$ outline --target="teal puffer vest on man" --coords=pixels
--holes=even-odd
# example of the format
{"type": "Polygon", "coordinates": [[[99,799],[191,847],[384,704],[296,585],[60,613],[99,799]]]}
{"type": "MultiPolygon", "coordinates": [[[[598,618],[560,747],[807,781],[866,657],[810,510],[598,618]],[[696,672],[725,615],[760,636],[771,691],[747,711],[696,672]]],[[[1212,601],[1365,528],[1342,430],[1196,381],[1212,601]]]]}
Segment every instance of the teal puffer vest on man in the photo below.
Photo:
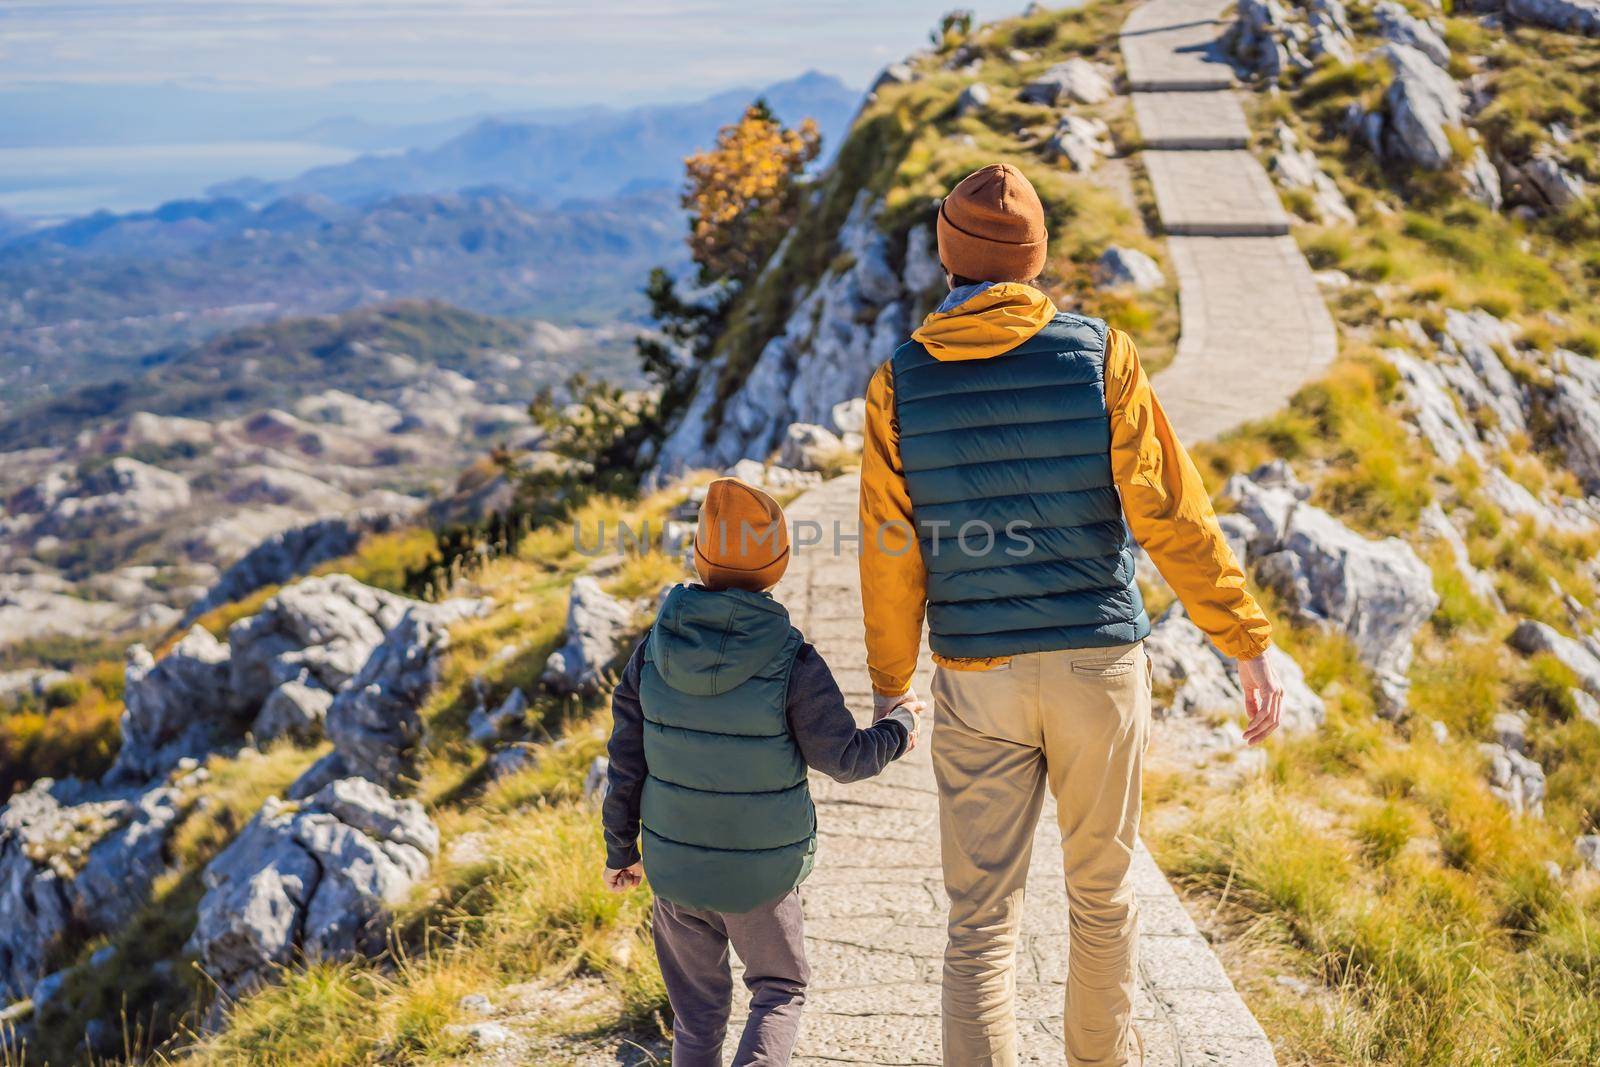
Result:
{"type": "Polygon", "coordinates": [[[1119,644],[1146,638],[1150,626],[1134,576],[1133,547],[1112,475],[1104,374],[1106,326],[1100,321],[1060,312],[1043,329],[1013,350],[984,359],[940,362],[915,341],[902,345],[891,359],[900,455],[928,577],[928,621],[932,651],[951,658],[982,658],[1119,644]]]}
{"type": "Polygon", "coordinates": [[[656,895],[681,905],[724,912],[744,912],[782,897],[809,875],[816,847],[816,818],[807,783],[807,767],[788,724],[786,708],[790,669],[803,642],[783,606],[766,594],[683,585],[671,591],[648,638],[640,685],[647,777],[641,794],[642,852],[645,871],[656,895]]]}

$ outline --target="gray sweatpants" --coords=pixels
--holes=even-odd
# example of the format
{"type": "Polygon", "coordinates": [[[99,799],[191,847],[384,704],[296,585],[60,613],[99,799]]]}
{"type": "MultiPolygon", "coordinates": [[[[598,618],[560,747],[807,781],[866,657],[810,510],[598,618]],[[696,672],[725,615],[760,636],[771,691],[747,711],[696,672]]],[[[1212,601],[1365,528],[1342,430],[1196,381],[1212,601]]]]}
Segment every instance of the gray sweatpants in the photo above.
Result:
{"type": "Polygon", "coordinates": [[[732,985],[729,956],[730,943],[745,966],[744,981],[752,993],[749,1015],[732,1067],[780,1067],[789,1063],[796,1040],[810,972],[804,953],[802,908],[798,889],[775,902],[745,913],[723,913],[685,907],[657,898],[654,903],[653,937],[674,1017],[672,1067],[719,1067],[731,1007],[732,985]]]}

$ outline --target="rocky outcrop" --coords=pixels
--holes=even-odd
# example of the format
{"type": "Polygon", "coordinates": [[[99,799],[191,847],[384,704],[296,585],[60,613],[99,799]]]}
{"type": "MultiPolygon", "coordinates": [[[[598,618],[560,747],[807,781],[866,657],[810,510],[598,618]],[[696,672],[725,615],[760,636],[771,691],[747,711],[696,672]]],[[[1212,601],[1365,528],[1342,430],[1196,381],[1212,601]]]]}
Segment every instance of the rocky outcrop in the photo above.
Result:
{"type": "Polygon", "coordinates": [[[1554,372],[1548,406],[1556,421],[1557,441],[1564,453],[1566,464],[1591,496],[1600,496],[1600,362],[1559,348],[1552,361],[1554,372]]]}
{"type": "Polygon", "coordinates": [[[1405,675],[1412,659],[1412,639],[1439,605],[1429,570],[1407,543],[1396,538],[1369,541],[1326,512],[1304,501],[1305,490],[1281,462],[1231,479],[1223,492],[1256,527],[1249,551],[1258,580],[1277,591],[1301,621],[1333,627],[1349,637],[1363,662],[1373,670],[1385,711],[1394,715],[1403,711],[1409,683],[1405,675]]]}
{"type": "MultiPolygon", "coordinates": [[[[201,757],[225,744],[242,739],[247,727],[260,743],[285,735],[311,741],[324,732],[345,731],[347,745],[361,749],[368,732],[395,729],[408,738],[413,730],[401,705],[420,702],[450,623],[482,609],[481,602],[458,600],[433,605],[367,586],[343,574],[304,579],[269,600],[259,613],[232,625],[226,646],[197,626],[158,663],[141,645],[129,649],[122,745],[108,781],[141,781],[167,770],[183,757],[201,757]],[[392,714],[397,722],[367,727],[392,714]]],[[[387,760],[356,750],[346,771],[390,782],[387,760]]]]}
{"type": "Polygon", "coordinates": [[[1113,154],[1115,150],[1107,124],[1102,120],[1069,113],[1061,118],[1056,130],[1045,145],[1046,157],[1053,160],[1065,160],[1075,171],[1086,172],[1092,170],[1101,158],[1113,154]]]}
{"type": "Polygon", "coordinates": [[[1292,69],[1309,70],[1312,64],[1289,29],[1291,19],[1286,9],[1276,0],[1244,0],[1238,5],[1236,20],[1225,39],[1226,46],[1244,71],[1269,79],[1276,79],[1292,69]]]}
{"type": "Polygon", "coordinates": [[[1475,566],[1471,561],[1466,543],[1456,525],[1437,504],[1430,503],[1419,518],[1419,529],[1424,533],[1439,539],[1449,550],[1454,563],[1472,593],[1495,610],[1503,611],[1504,607],[1491,575],[1475,566]]]}
{"type": "Polygon", "coordinates": [[[348,686],[337,695],[327,711],[325,729],[344,775],[363,777],[393,790],[413,778],[423,739],[422,705],[437,680],[440,655],[449,647],[450,614],[412,610],[391,629],[348,686]]]}
{"type": "Polygon", "coordinates": [[[1377,21],[1380,35],[1389,42],[1415,49],[1440,68],[1448,68],[1450,56],[1449,48],[1436,28],[1409,13],[1406,8],[1392,0],[1382,0],[1371,9],[1377,21]]]}
{"type": "Polygon", "coordinates": [[[778,453],[777,462],[781,467],[804,471],[821,471],[845,449],[844,441],[821,425],[795,423],[785,429],[778,453]]]}
{"type": "MultiPolygon", "coordinates": [[[[1237,662],[1223,655],[1187,616],[1180,605],[1174,604],[1153,626],[1146,644],[1156,686],[1172,692],[1167,707],[1172,715],[1186,715],[1222,711],[1242,711],[1245,697],[1239,682],[1237,662]]],[[[1326,713],[1323,699],[1308,686],[1298,662],[1275,645],[1266,654],[1286,692],[1281,714],[1281,728],[1290,733],[1310,732],[1323,723],[1326,713]]]]}
{"type": "Polygon", "coordinates": [[[303,677],[331,693],[339,691],[358,673],[389,631],[411,610],[431,611],[431,605],[363,584],[348,575],[336,574],[305,579],[285,588],[265,603],[259,613],[233,624],[227,635],[233,652],[232,683],[237,698],[257,708],[282,683],[303,677]]]}
{"type": "MultiPolygon", "coordinates": [[[[722,472],[724,476],[735,477],[752,485],[772,490],[790,490],[807,488],[821,483],[822,477],[819,472],[798,470],[776,464],[764,464],[756,460],[746,459],[733,464],[722,472]]],[[[694,533],[694,527],[690,524],[685,532],[691,543],[694,533]]]]}
{"type": "Polygon", "coordinates": [[[1166,279],[1160,267],[1152,257],[1136,249],[1119,246],[1109,246],[1096,261],[1095,275],[1096,285],[1101,288],[1129,288],[1135,291],[1144,291],[1159,288],[1166,284],[1166,279]]]}
{"type": "Polygon", "coordinates": [[[468,715],[468,734],[470,739],[479,745],[488,745],[510,734],[523,724],[528,707],[527,699],[522,690],[514,688],[501,703],[492,709],[481,703],[468,715]]]}
{"type": "Polygon", "coordinates": [[[122,745],[107,777],[109,781],[140,782],[163,772],[186,757],[201,758],[228,737],[242,733],[246,706],[232,686],[232,657],[229,649],[201,627],[194,627],[159,663],[142,644],[129,648],[125,670],[124,710],[121,719],[122,745]]]}
{"type": "Polygon", "coordinates": [[[384,532],[400,524],[406,516],[392,511],[367,511],[341,517],[322,519],[272,535],[227,569],[204,597],[190,606],[183,617],[186,624],[212,609],[237,601],[266,586],[283,584],[307,573],[319,564],[351,554],[366,535],[384,532]]]}
{"type": "Polygon", "coordinates": [[[980,112],[988,106],[992,97],[992,92],[987,85],[977,82],[966,87],[958,97],[955,106],[955,113],[957,117],[963,117],[980,112]]]}
{"type": "Polygon", "coordinates": [[[1593,37],[1600,37],[1600,0],[1505,0],[1505,11],[1515,19],[1536,25],[1578,33],[1593,37]]]}
{"type": "Polygon", "coordinates": [[[1543,800],[1546,794],[1546,778],[1542,767],[1527,755],[1526,714],[1502,713],[1494,719],[1495,741],[1481,743],[1478,749],[1487,762],[1490,791],[1516,813],[1539,817],[1543,816],[1543,800]]]}
{"type": "Polygon", "coordinates": [[[827,426],[834,404],[864,395],[870,376],[909,334],[912,309],[943,281],[930,226],[918,225],[906,235],[900,274],[893,272],[890,239],[877,227],[881,204],[865,189],[857,197],[834,242],[848,263],[828,272],[807,291],[795,294],[791,313],[725,401],[719,399],[724,366],[715,359],[704,368],[685,411],[656,454],[651,481],[657,483],[691,467],[725,468],[744,458],[765,460],[779,444],[779,435],[793,422],[827,426]]]}
{"type": "Polygon", "coordinates": [[[1385,95],[1386,118],[1381,142],[1385,155],[1433,170],[1443,170],[1451,164],[1454,154],[1447,132],[1451,128],[1463,125],[1465,102],[1461,91],[1451,76],[1424,53],[1407,44],[1390,44],[1382,51],[1395,75],[1385,95]]]}
{"type": "Polygon", "coordinates": [[[0,808],[0,1002],[29,996],[53,957],[85,934],[109,933],[130,920],[145,901],[155,880],[169,869],[168,839],[206,776],[205,770],[185,761],[169,779],[145,790],[107,790],[74,780],[39,779],[0,808]]]}
{"type": "Polygon", "coordinates": [[[321,736],[323,724],[334,697],[332,693],[315,682],[305,670],[297,677],[281,683],[270,693],[252,722],[250,732],[259,745],[284,737],[291,737],[300,742],[312,742],[321,736]]]}
{"type": "Polygon", "coordinates": [[[1486,742],[1479,745],[1480,752],[1486,761],[1490,791],[1514,812],[1539,817],[1543,815],[1543,801],[1546,791],[1546,780],[1542,767],[1524,754],[1499,744],[1486,742]]]}
{"type": "Polygon", "coordinates": [[[1573,672],[1582,688],[1593,696],[1600,697],[1600,639],[1592,636],[1581,639],[1567,637],[1546,624],[1533,620],[1523,620],[1515,629],[1508,640],[1512,647],[1528,656],[1547,652],[1573,672]]]}
{"type": "Polygon", "coordinates": [[[1356,218],[1348,203],[1335,183],[1321,168],[1314,153],[1302,147],[1297,134],[1286,124],[1280,123],[1276,130],[1278,149],[1271,161],[1271,172],[1280,185],[1292,189],[1303,189],[1310,192],[1317,222],[1329,223],[1355,224],[1356,218]]]}
{"type": "Polygon", "coordinates": [[[541,680],[549,689],[562,694],[594,695],[604,684],[603,672],[619,655],[632,628],[633,612],[630,606],[604,592],[594,577],[582,576],[575,580],[571,588],[566,627],[566,641],[547,661],[541,680]]]}
{"type": "Polygon", "coordinates": [[[1559,212],[1586,199],[1589,195],[1588,184],[1583,177],[1570,169],[1562,155],[1549,145],[1542,145],[1535,149],[1533,156],[1519,166],[1509,162],[1503,163],[1508,180],[1516,184],[1522,192],[1523,209],[1539,214],[1559,212]]]}
{"type": "Polygon", "coordinates": [[[1504,204],[1503,185],[1499,172],[1485,151],[1480,146],[1463,166],[1461,172],[1466,192],[1473,199],[1491,211],[1499,211],[1504,204]]]}
{"type": "Polygon", "coordinates": [[[1075,57],[1051,67],[1037,78],[1025,85],[1020,94],[1021,99],[1028,102],[1054,106],[1071,102],[1090,105],[1102,102],[1112,96],[1113,88],[1108,77],[1092,63],[1080,57],[1075,57]]]}
{"type": "Polygon", "coordinates": [[[202,878],[206,889],[189,947],[225,995],[238,996],[269,980],[273,970],[300,958],[336,960],[383,950],[390,908],[404,900],[417,881],[426,875],[439,846],[439,832],[417,801],[395,799],[372,781],[350,778],[329,783],[302,805],[270,799],[236,839],[207,865],[202,878]]]}

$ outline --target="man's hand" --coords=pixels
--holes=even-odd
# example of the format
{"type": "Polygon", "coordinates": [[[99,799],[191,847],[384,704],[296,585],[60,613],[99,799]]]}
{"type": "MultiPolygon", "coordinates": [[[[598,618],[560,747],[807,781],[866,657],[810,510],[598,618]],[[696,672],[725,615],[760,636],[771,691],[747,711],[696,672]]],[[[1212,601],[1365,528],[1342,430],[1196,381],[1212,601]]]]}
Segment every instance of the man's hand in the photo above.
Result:
{"type": "Polygon", "coordinates": [[[1245,709],[1249,718],[1243,737],[1252,747],[1263,742],[1279,725],[1284,690],[1265,654],[1249,659],[1238,660],[1240,682],[1245,696],[1245,709]]]}
{"type": "Polygon", "coordinates": [[[902,707],[912,715],[914,723],[913,727],[908,731],[907,743],[903,754],[911,752],[917,745],[922,715],[926,710],[926,704],[922,701],[913,699],[896,706],[902,707]]]}
{"type": "Polygon", "coordinates": [[[605,868],[603,879],[606,887],[613,892],[620,893],[624,892],[640,885],[643,880],[643,873],[642,862],[636,862],[630,866],[620,869],[605,868]]]}
{"type": "Polygon", "coordinates": [[[918,710],[914,713],[919,715],[922,706],[913,689],[908,688],[906,692],[896,696],[892,696],[874,692],[873,699],[873,723],[878,722],[896,707],[905,704],[918,704],[918,710]]]}

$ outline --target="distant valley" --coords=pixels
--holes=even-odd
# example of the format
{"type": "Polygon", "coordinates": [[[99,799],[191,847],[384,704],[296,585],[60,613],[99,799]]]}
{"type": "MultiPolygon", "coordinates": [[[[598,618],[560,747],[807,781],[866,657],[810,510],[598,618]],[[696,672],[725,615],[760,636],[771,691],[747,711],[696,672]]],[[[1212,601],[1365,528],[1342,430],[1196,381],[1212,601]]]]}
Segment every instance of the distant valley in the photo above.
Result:
{"type": "Polygon", "coordinates": [[[42,228],[0,214],[0,417],[65,389],[126,378],[171,349],[194,345],[219,332],[289,316],[337,312],[399,298],[437,299],[483,314],[539,318],[568,325],[640,324],[645,307],[639,292],[650,267],[686,263],[676,189],[685,155],[704,146],[758,94],[789,122],[815,116],[830,142],[847,124],[858,95],[833,78],[813,73],[759,90],[729,91],[695,103],[506,116],[481,120],[463,130],[453,121],[430,120],[411,127],[330,120],[298,134],[328,142],[402,143],[430,132],[448,138],[432,147],[364,156],[275,184],[245,177],[219,186],[205,199],[172,201],[152,210],[119,214],[100,212],[42,228]]]}
{"type": "Polygon", "coordinates": [[[528,443],[535,433],[524,408],[538,388],[560,382],[575,363],[623,371],[631,355],[631,331],[617,326],[585,329],[486,317],[430,302],[405,302],[326,317],[292,319],[222,335],[194,349],[170,354],[133,378],[68,392],[0,422],[0,647],[48,631],[81,638],[164,629],[215,583],[227,567],[267,538],[339,515],[357,529],[393,522],[418,510],[427,495],[453,486],[459,473],[496,442],[528,443]]]}

